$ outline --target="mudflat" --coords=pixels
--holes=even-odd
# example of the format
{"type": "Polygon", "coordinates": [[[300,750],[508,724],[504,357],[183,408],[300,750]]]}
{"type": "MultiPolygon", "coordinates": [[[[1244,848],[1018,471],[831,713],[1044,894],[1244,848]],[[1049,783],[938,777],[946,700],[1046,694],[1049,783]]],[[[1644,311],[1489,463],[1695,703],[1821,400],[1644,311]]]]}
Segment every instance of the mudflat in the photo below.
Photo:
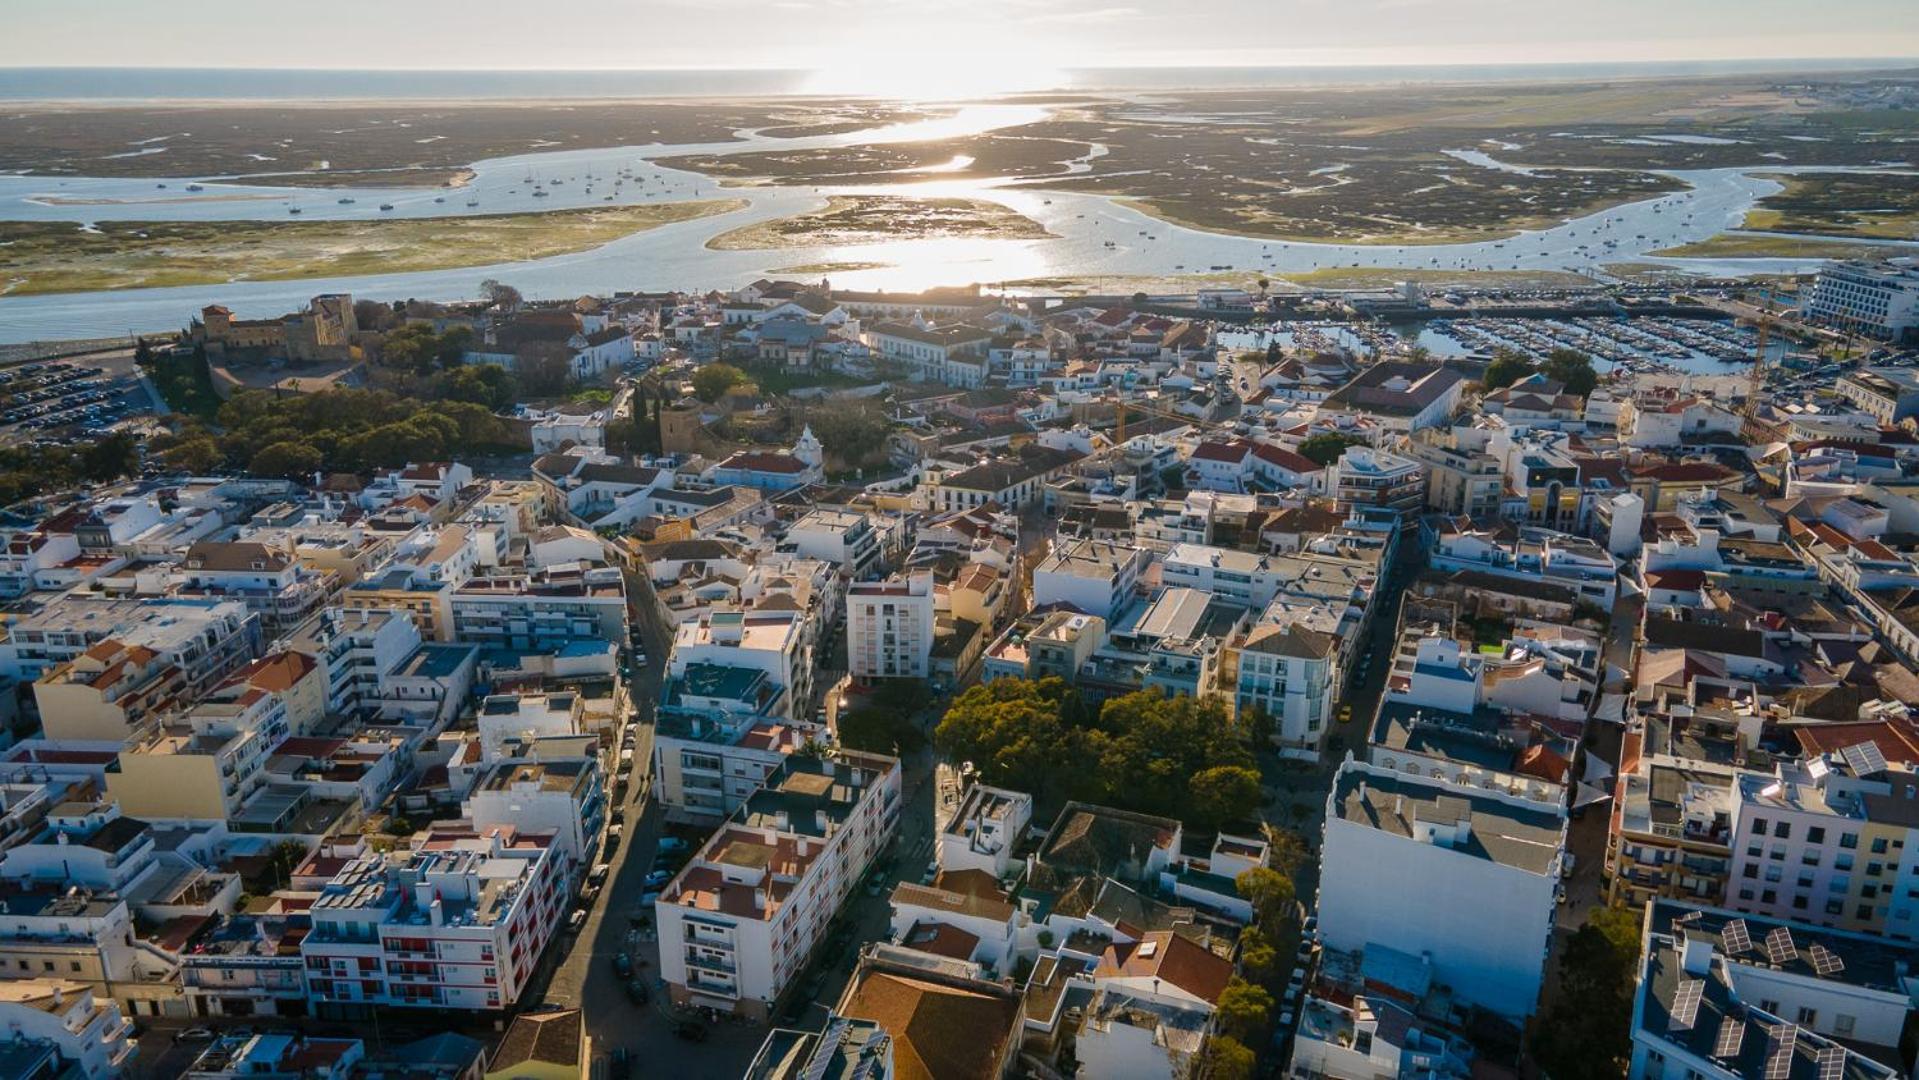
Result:
{"type": "Polygon", "coordinates": [[[554,256],[590,249],[646,229],[734,210],[746,205],[741,200],[717,199],[600,209],[565,210],[542,213],[364,221],[103,222],[91,228],[64,222],[0,222],[0,295],[226,283],[243,280],[276,280],[432,270],[554,256]]]}
{"type": "Polygon", "coordinates": [[[850,246],[890,241],[952,238],[1043,239],[1052,235],[1038,223],[1002,205],[977,199],[863,195],[830,197],[828,206],[818,211],[760,223],[725,232],[708,241],[706,247],[716,250],[765,250],[822,246],[850,246]]]}

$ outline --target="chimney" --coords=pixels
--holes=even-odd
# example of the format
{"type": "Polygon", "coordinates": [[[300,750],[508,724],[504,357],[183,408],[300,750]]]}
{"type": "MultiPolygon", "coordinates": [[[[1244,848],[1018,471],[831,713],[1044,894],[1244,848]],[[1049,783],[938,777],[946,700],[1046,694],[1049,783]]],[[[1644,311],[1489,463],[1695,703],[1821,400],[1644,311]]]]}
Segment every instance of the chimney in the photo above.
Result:
{"type": "Polygon", "coordinates": [[[788,811],[782,809],[775,812],[775,825],[777,830],[782,832],[789,831],[789,816],[788,811]]]}
{"type": "Polygon", "coordinates": [[[828,816],[825,810],[821,809],[815,811],[815,829],[823,833],[827,830],[829,822],[828,816]]]}
{"type": "Polygon", "coordinates": [[[1396,793],[1394,797],[1393,811],[1393,815],[1400,818],[1404,818],[1403,795],[1396,793]]]}
{"type": "Polygon", "coordinates": [[[767,904],[767,894],[764,888],[756,888],[753,893],[753,902],[756,911],[764,911],[767,904]]]}

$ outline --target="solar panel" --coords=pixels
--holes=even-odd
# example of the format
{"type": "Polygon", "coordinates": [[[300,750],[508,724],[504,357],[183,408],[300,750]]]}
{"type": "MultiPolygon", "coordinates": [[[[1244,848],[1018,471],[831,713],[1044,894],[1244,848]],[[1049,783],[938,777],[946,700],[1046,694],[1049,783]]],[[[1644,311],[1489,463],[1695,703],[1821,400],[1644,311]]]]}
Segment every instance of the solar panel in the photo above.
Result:
{"type": "Polygon", "coordinates": [[[1844,962],[1840,957],[1822,944],[1814,942],[1810,947],[1811,959],[1816,973],[1823,977],[1834,976],[1844,971],[1844,962]]]}
{"type": "Polygon", "coordinates": [[[1743,1044],[1743,1036],[1746,1026],[1743,1020],[1737,1017],[1729,1015],[1723,1018],[1718,1032],[1713,1056],[1721,1058],[1732,1058],[1737,1056],[1743,1044]]]}
{"type": "Polygon", "coordinates": [[[1704,990],[1704,981],[1696,979],[1682,979],[1677,987],[1669,1015],[1669,1030],[1674,1031],[1690,1030],[1694,1026],[1704,990]]]}
{"type": "Polygon", "coordinates": [[[1763,1080],[1789,1080],[1798,1032],[1796,1025],[1782,1023],[1772,1027],[1769,1032],[1769,1045],[1763,1080]]]}
{"type": "Polygon", "coordinates": [[[1827,1046],[1818,1050],[1819,1080],[1840,1080],[1844,1077],[1848,1051],[1838,1046],[1827,1046]]]}
{"type": "Polygon", "coordinates": [[[1721,932],[1722,942],[1727,953],[1731,955],[1737,955],[1751,948],[1748,924],[1742,919],[1734,919],[1726,924],[1721,932]]]}
{"type": "Polygon", "coordinates": [[[1887,763],[1876,743],[1868,741],[1841,748],[1840,755],[1857,776],[1870,776],[1886,770],[1887,763]]]}
{"type": "Polygon", "coordinates": [[[1784,927],[1777,927],[1766,936],[1765,943],[1769,959],[1772,963],[1782,965],[1795,958],[1798,952],[1788,929],[1784,927]]]}

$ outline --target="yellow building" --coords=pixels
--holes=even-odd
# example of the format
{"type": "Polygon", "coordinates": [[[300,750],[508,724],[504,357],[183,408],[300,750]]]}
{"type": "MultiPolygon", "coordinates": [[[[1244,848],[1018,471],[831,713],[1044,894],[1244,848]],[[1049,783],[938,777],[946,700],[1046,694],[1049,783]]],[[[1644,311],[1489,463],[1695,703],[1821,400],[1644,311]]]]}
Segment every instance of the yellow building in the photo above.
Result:
{"type": "Polygon", "coordinates": [[[172,706],[185,681],[181,672],[152,649],[107,638],[73,659],[48,672],[35,684],[34,691],[45,735],[50,739],[122,741],[172,706]]]}

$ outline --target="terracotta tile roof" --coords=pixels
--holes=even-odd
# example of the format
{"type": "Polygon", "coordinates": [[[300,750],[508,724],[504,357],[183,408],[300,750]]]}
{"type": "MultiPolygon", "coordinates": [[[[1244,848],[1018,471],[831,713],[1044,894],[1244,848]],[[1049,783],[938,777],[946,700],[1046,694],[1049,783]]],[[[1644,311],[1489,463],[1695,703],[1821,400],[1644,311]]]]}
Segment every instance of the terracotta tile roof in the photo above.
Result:
{"type": "Polygon", "coordinates": [[[964,989],[940,982],[879,971],[867,971],[849,993],[839,1012],[843,1016],[877,1022],[895,1039],[895,1067],[898,1080],[976,1080],[997,1075],[1006,1044],[1013,1036],[1020,1009],[1018,997],[964,989]]]}
{"type": "Polygon", "coordinates": [[[1096,979],[1127,978],[1150,978],[1169,983],[1202,1000],[1215,1004],[1232,975],[1232,963],[1201,946],[1170,931],[1147,932],[1138,942],[1111,944],[1102,954],[1094,973],[1096,979]]]}

